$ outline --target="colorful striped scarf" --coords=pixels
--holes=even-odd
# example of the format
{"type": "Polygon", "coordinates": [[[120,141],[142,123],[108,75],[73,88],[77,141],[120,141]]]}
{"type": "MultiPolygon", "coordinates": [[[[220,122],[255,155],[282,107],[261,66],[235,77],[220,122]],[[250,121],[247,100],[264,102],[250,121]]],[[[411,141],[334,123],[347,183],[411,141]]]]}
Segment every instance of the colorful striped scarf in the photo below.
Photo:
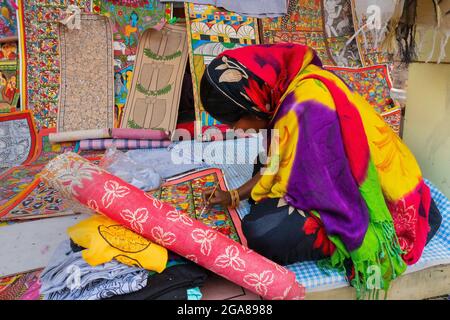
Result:
{"type": "Polygon", "coordinates": [[[252,46],[226,51],[212,62],[207,70],[208,80],[236,104],[259,117],[266,115],[271,121],[270,128],[278,130],[280,139],[278,145],[272,142],[268,170],[275,168],[271,174],[265,173],[252,191],[252,198],[257,201],[267,198],[283,198],[292,206],[320,217],[331,240],[337,247],[329,262],[335,267],[343,267],[346,260],[351,259],[354,269],[352,282],[360,298],[369,292],[376,293],[380,289],[387,290],[391,281],[404,272],[406,265],[414,263],[419,259],[424,247],[428,230],[428,213],[430,202],[430,193],[423,181],[420,169],[413,155],[401,140],[362,97],[347,87],[343,81],[332,73],[321,68],[321,64],[313,50],[305,46],[290,44],[252,46]]]}

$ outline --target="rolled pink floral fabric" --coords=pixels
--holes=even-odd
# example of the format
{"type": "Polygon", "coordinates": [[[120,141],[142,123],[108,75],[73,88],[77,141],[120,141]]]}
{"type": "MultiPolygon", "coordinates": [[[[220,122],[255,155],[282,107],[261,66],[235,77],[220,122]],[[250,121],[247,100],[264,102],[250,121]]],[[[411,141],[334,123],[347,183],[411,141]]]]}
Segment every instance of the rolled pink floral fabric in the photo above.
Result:
{"type": "Polygon", "coordinates": [[[170,205],[162,202],[107,172],[74,153],[65,153],[50,161],[41,174],[41,178],[67,197],[73,198],[95,211],[105,215],[146,238],[165,247],[170,250],[267,299],[303,299],[305,292],[304,287],[297,282],[294,274],[285,268],[269,260],[235,241],[180,212],[170,205]]]}

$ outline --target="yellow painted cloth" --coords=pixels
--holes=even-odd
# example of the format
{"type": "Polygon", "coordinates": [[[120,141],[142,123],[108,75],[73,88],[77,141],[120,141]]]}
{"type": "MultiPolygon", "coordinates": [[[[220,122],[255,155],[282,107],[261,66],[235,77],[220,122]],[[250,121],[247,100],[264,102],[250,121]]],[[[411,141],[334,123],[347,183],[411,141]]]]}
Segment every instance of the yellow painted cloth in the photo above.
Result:
{"type": "Polygon", "coordinates": [[[71,239],[78,245],[86,249],[82,251],[82,256],[85,261],[93,266],[105,263],[114,259],[124,264],[142,268],[160,273],[164,270],[167,264],[168,254],[167,249],[151,242],[141,236],[117,223],[113,220],[101,215],[95,215],[87,219],[68,229],[68,233],[71,239]]]}

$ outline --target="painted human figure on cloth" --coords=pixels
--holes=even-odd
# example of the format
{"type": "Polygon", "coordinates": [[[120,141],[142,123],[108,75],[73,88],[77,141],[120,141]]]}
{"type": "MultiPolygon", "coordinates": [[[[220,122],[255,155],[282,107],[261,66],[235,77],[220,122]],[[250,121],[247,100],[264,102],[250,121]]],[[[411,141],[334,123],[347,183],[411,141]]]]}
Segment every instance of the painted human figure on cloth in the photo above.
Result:
{"type": "Polygon", "coordinates": [[[7,82],[5,87],[2,93],[3,100],[7,101],[11,103],[14,98],[16,91],[16,76],[12,76],[7,82]]]}
{"type": "Polygon", "coordinates": [[[129,46],[133,46],[137,41],[138,26],[139,17],[137,13],[133,11],[130,15],[129,22],[125,27],[124,30],[125,40],[125,44],[129,46]]]}
{"type": "Polygon", "coordinates": [[[344,5],[341,0],[326,0],[324,3],[324,7],[326,14],[326,20],[325,27],[327,36],[332,37],[336,37],[340,36],[343,32],[349,25],[350,22],[345,14],[341,15],[344,9],[344,5]],[[338,19],[341,17],[342,15],[342,19],[338,19]]]}
{"type": "Polygon", "coordinates": [[[0,56],[0,60],[15,60],[17,57],[17,46],[16,44],[11,42],[12,43],[3,43],[5,44],[1,45],[0,56]]]}

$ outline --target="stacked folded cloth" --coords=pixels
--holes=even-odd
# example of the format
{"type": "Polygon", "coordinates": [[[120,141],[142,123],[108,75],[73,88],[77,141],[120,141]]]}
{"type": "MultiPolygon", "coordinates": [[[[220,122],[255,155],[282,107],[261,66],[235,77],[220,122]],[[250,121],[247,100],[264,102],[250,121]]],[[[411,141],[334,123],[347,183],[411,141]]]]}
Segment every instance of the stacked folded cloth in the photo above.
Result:
{"type": "Polygon", "coordinates": [[[163,148],[167,147],[171,144],[169,131],[150,129],[114,128],[113,129],[98,129],[64,132],[50,134],[49,138],[52,143],[72,141],[80,141],[79,146],[79,150],[104,150],[114,146],[118,149],[142,149],[163,148]]]}
{"type": "Polygon", "coordinates": [[[199,300],[202,295],[199,287],[203,285],[207,277],[206,271],[193,263],[174,254],[168,254],[167,250],[160,246],[119,225],[109,218],[99,215],[95,215],[68,229],[71,240],[63,241],[55,251],[49,263],[40,276],[41,287],[40,294],[47,300],[97,300],[101,299],[138,300],[199,300]]]}
{"type": "Polygon", "coordinates": [[[148,274],[146,270],[128,266],[116,261],[112,261],[96,266],[91,266],[83,260],[81,252],[74,252],[71,247],[69,239],[60,244],[49,263],[41,275],[41,287],[40,292],[46,300],[96,300],[113,296],[126,294],[140,290],[146,286],[148,274]]]}

